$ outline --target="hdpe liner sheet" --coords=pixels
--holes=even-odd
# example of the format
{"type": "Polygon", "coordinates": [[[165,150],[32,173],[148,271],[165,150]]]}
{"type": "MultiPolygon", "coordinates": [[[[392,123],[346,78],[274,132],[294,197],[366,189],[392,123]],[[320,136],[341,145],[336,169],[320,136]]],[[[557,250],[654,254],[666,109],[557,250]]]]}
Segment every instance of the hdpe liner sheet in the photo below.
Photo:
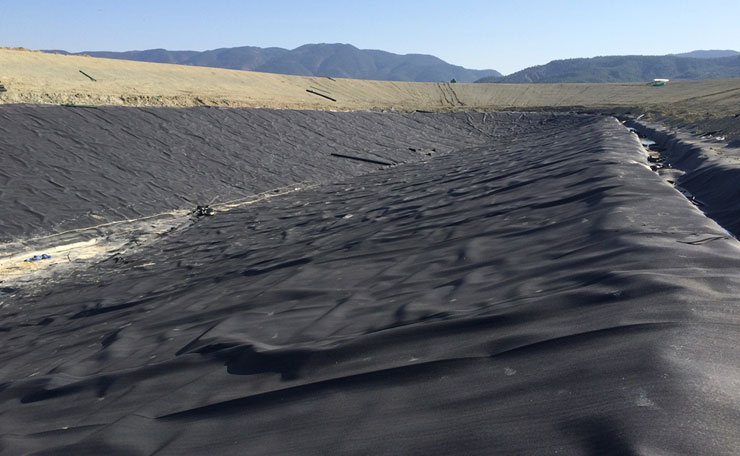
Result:
{"type": "Polygon", "coordinates": [[[0,107],[0,194],[4,213],[0,221],[0,243],[51,234],[123,220],[139,218],[163,212],[244,198],[268,190],[304,182],[329,182],[379,169],[382,165],[416,161],[468,147],[483,145],[495,138],[513,137],[518,131],[539,127],[549,116],[527,119],[520,113],[498,114],[494,122],[491,114],[463,113],[443,115],[414,113],[280,111],[263,109],[78,107],[12,105],[0,107]]]}
{"type": "MultiPolygon", "coordinates": [[[[649,169],[637,139],[612,118],[571,115],[510,114],[486,117],[484,133],[507,124],[518,132],[463,147],[466,137],[428,137],[451,148],[448,154],[333,180],[320,186],[202,218],[185,228],[49,285],[5,295],[0,314],[0,448],[8,454],[731,454],[740,449],[740,351],[738,347],[740,250],[737,241],[649,169]]],[[[456,116],[389,114],[390,125],[408,118],[449,125],[456,116]]],[[[342,122],[366,114],[284,113],[342,122]]],[[[175,171],[152,167],[154,177],[175,171]]],[[[328,127],[320,132],[328,137],[339,133],[328,127]]]]}

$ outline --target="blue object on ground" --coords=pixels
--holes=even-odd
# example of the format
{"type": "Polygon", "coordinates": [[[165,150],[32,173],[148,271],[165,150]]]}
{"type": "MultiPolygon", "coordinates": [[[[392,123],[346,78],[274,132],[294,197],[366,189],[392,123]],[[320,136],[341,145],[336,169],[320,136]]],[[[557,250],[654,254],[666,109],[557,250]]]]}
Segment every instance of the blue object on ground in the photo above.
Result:
{"type": "Polygon", "coordinates": [[[26,260],[30,262],[48,259],[52,258],[50,257],[52,256],[47,254],[44,254],[40,255],[35,255],[32,257],[26,260]]]}

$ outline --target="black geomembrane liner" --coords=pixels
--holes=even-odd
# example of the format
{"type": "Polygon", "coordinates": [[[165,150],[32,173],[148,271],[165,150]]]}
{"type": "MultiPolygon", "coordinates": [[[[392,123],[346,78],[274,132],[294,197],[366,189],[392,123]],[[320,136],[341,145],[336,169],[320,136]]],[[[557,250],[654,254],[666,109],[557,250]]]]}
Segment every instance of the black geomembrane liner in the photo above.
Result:
{"type": "Polygon", "coordinates": [[[235,454],[734,454],[740,446],[739,337],[740,247],[724,231],[651,170],[636,138],[612,117],[508,113],[494,114],[313,113],[289,111],[107,108],[83,111],[72,108],[17,107],[0,109],[3,158],[3,203],[17,220],[2,220],[4,233],[14,236],[84,224],[86,210],[110,218],[147,214],[217,195],[227,197],[312,178],[324,184],[206,217],[144,246],[36,290],[18,291],[0,307],[0,450],[5,454],[235,454]],[[340,148],[354,156],[370,150],[406,164],[386,167],[328,156],[340,148]],[[417,161],[409,147],[441,152],[417,161]],[[18,156],[8,159],[10,144],[18,156]]]}

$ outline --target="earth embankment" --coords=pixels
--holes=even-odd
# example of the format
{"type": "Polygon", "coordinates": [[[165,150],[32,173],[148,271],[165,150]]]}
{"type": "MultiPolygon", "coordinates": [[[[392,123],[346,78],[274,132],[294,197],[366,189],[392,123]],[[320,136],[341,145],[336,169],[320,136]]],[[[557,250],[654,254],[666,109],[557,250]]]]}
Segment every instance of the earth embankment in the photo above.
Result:
{"type": "Polygon", "coordinates": [[[56,55],[24,50],[0,49],[0,83],[6,86],[7,92],[0,93],[0,103],[63,104],[147,106],[194,106],[253,107],[283,109],[350,110],[452,111],[554,110],[644,114],[654,119],[700,133],[720,131],[730,139],[740,139],[740,79],[696,81],[671,81],[666,87],[652,87],[648,82],[609,84],[467,84],[395,82],[291,76],[222,69],[126,61],[78,56],[56,55]]]}

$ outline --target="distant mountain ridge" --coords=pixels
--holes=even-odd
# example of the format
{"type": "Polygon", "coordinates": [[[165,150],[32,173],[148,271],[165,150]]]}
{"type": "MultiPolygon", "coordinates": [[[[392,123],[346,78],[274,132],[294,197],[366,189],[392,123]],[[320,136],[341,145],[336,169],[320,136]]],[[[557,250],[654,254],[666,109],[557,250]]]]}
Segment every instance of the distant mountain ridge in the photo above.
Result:
{"type": "Polygon", "coordinates": [[[727,57],[731,56],[740,55],[740,52],[732,50],[697,50],[689,52],[676,54],[668,54],[679,57],[702,58],[712,58],[727,57]]]}
{"type": "MultiPolygon", "coordinates": [[[[348,44],[323,44],[307,44],[292,50],[274,47],[262,48],[249,46],[217,49],[200,52],[196,51],[171,51],[163,49],[119,52],[87,51],[75,54],[85,54],[95,57],[222,68],[304,76],[322,76],[348,78],[398,81],[429,82],[449,81],[453,78],[460,82],[472,82],[487,76],[502,76],[499,72],[492,70],[474,70],[451,64],[431,55],[415,54],[400,55],[378,50],[362,50],[348,44]]],[[[69,53],[65,51],[45,51],[50,52],[69,53]]]]}
{"type": "Polygon", "coordinates": [[[512,83],[593,83],[650,81],[655,78],[679,79],[690,80],[729,78],[740,77],[740,53],[733,51],[693,51],[688,53],[662,56],[644,56],[638,55],[567,59],[552,61],[546,64],[530,67],[503,77],[485,77],[475,82],[512,83]]]}

